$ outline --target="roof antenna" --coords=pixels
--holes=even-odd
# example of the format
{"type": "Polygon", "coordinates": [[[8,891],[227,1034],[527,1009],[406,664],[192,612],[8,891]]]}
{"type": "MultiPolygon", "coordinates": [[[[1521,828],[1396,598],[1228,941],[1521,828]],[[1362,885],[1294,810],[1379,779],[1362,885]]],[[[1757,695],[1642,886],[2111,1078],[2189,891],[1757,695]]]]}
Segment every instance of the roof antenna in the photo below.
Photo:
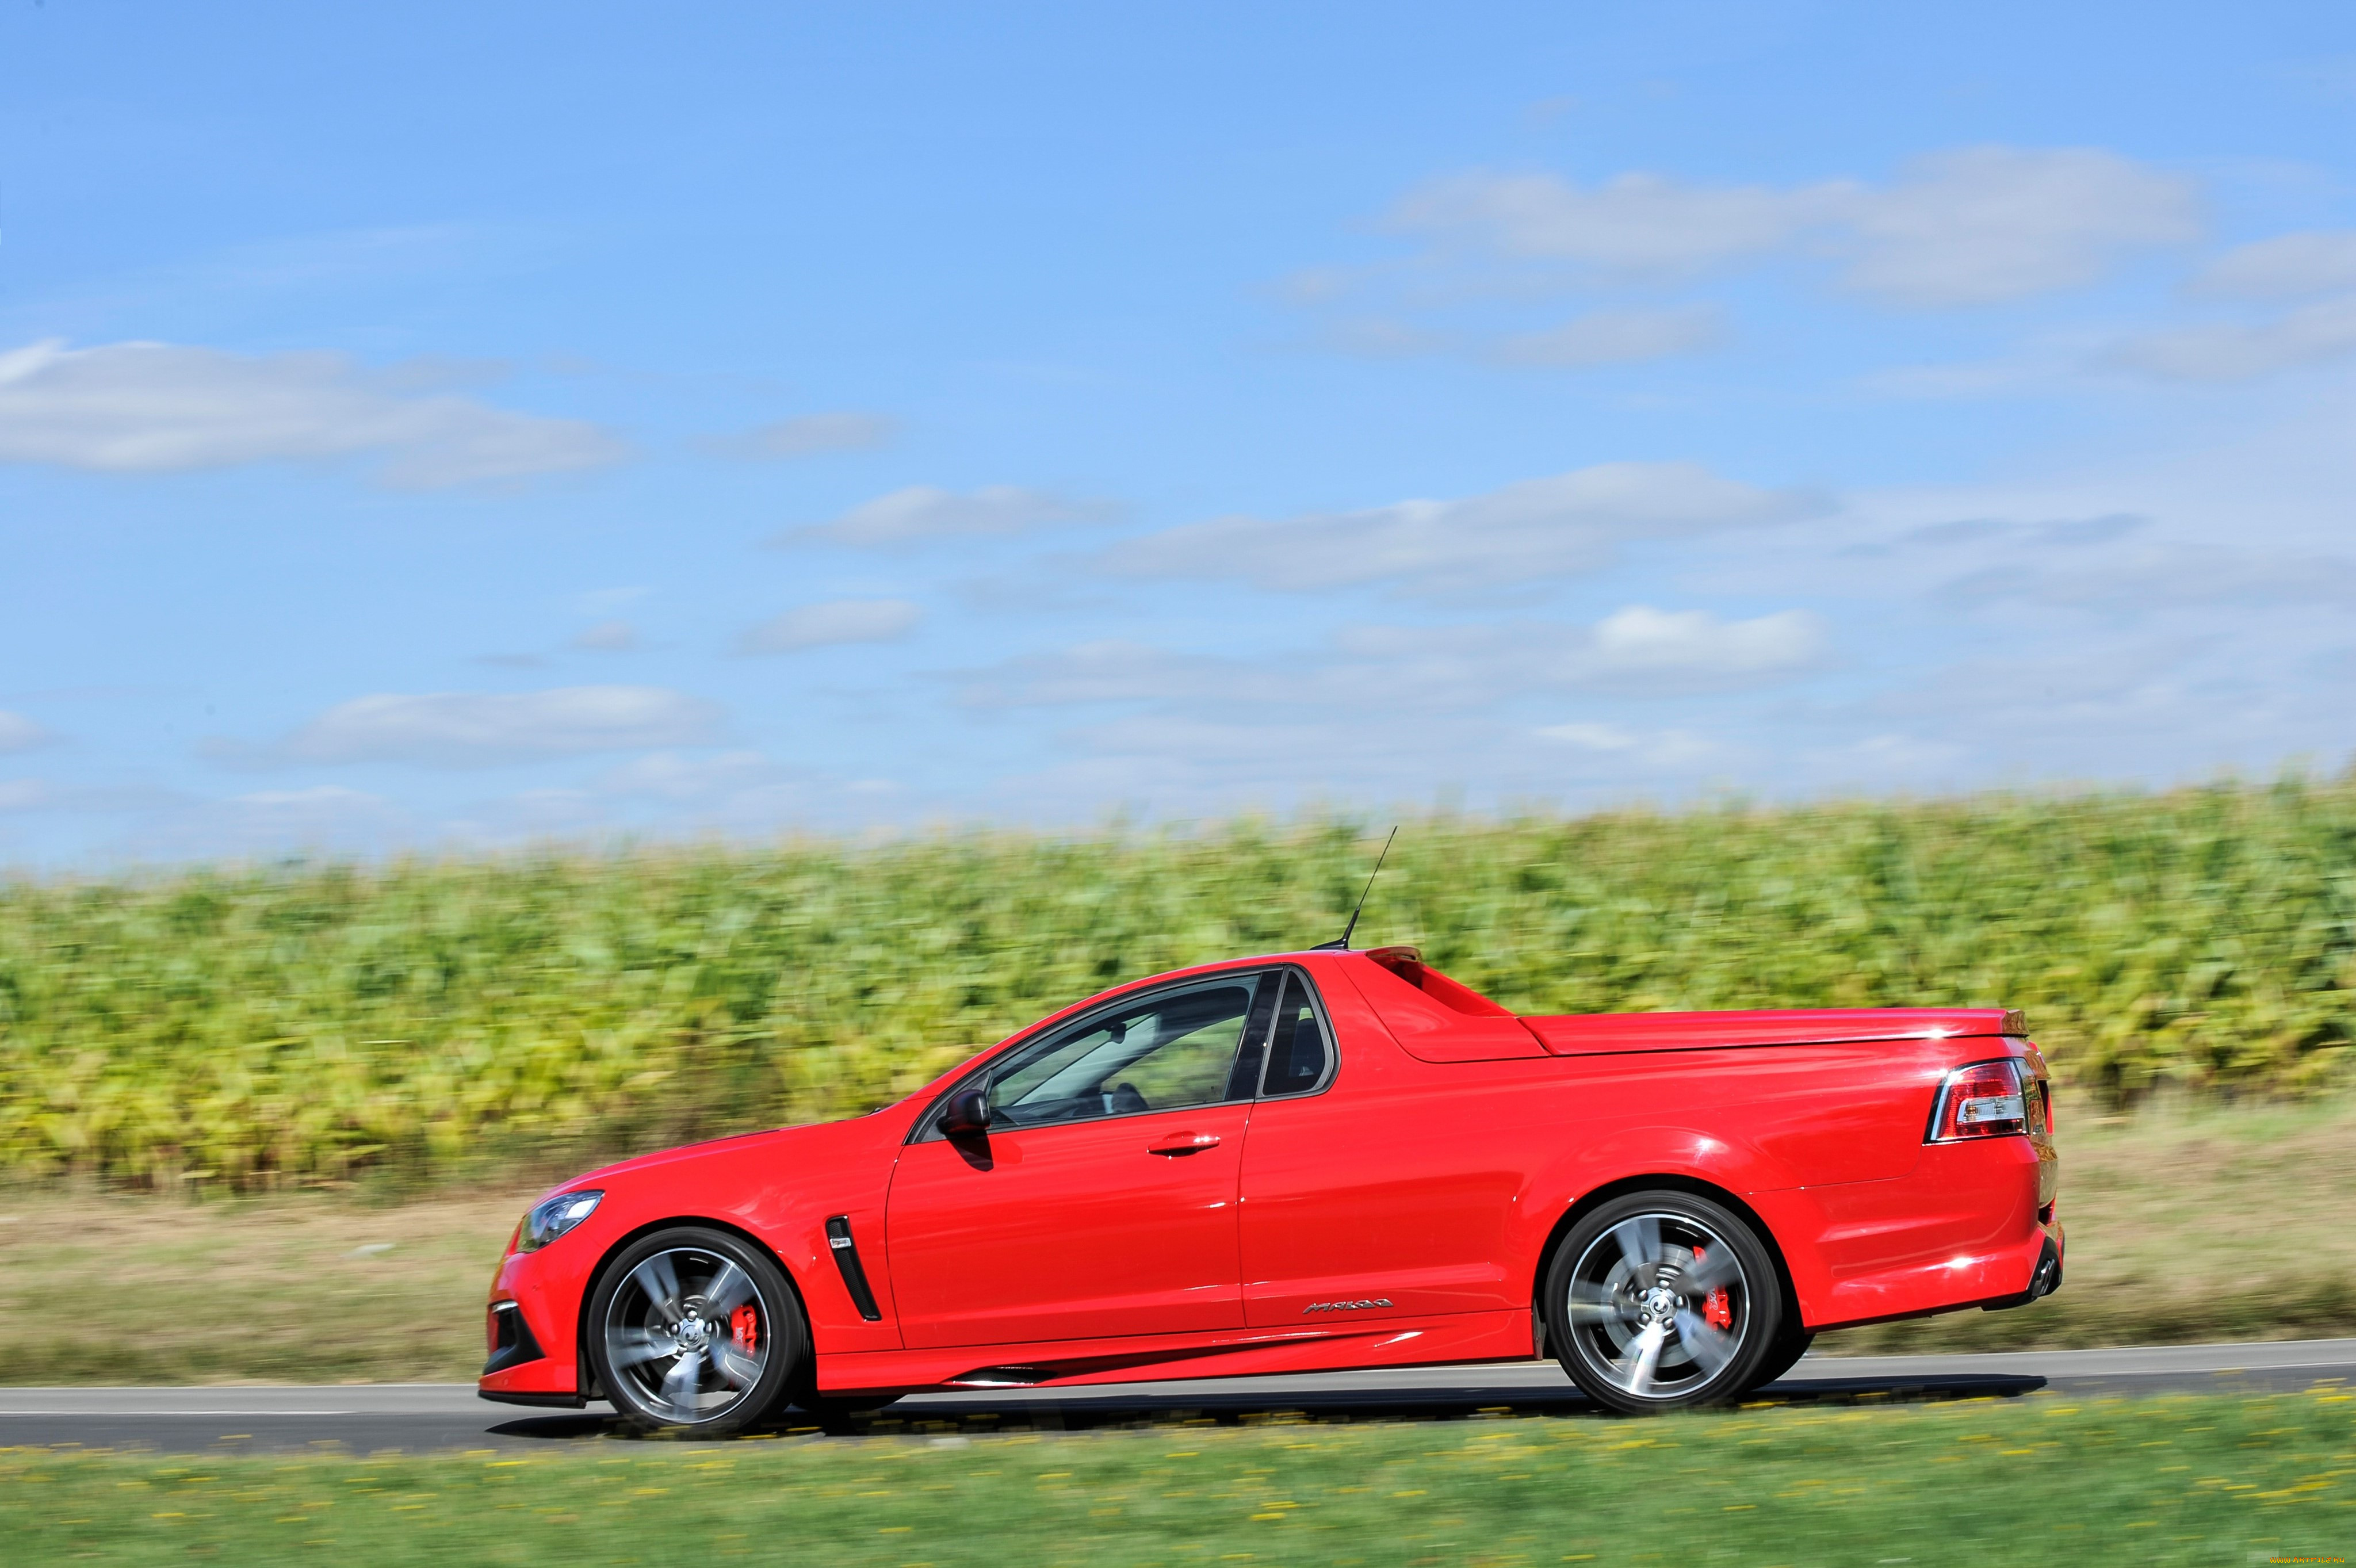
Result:
{"type": "Polygon", "coordinates": [[[1376,864],[1341,937],[1335,940],[1319,944],[1308,950],[1349,950],[1349,943],[1375,877],[1378,873],[1398,830],[1395,825],[1387,840],[1376,864]]]}

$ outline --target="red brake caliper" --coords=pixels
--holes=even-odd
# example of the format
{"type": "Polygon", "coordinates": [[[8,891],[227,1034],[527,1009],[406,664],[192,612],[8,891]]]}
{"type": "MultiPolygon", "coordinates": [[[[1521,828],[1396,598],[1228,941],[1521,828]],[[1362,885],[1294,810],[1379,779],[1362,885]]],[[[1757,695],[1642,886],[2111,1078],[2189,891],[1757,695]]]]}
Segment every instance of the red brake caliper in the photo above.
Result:
{"type": "Polygon", "coordinates": [[[736,1344],[747,1353],[756,1352],[758,1348],[758,1315],[753,1305],[747,1303],[736,1308],[731,1317],[732,1337],[736,1344]]]}
{"type": "MultiPolygon", "coordinates": [[[[1728,1288],[1721,1285],[1711,1289],[1704,1297],[1703,1307],[1705,1319],[1711,1326],[1723,1330],[1730,1329],[1732,1320],[1728,1288]]],[[[1697,1247],[1694,1253],[1697,1260],[1705,1256],[1705,1249],[1697,1247]]]]}

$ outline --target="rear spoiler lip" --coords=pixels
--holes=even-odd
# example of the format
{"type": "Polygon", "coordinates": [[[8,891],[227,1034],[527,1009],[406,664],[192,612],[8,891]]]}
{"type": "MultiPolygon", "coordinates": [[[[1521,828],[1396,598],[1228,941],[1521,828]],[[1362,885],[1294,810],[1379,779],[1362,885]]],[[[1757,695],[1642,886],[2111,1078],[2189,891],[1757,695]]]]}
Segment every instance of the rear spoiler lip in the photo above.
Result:
{"type": "Polygon", "coordinates": [[[2027,1023],[2021,1011],[1988,1008],[1920,1010],[1933,1015],[1917,1023],[1863,1023],[1850,1029],[1788,1025],[1781,1030],[1759,1026],[1755,1015],[1722,1014],[1584,1015],[1520,1017],[1520,1021],[1549,1054],[1558,1056],[1677,1052],[1967,1038],[2027,1037],[2027,1023]]]}

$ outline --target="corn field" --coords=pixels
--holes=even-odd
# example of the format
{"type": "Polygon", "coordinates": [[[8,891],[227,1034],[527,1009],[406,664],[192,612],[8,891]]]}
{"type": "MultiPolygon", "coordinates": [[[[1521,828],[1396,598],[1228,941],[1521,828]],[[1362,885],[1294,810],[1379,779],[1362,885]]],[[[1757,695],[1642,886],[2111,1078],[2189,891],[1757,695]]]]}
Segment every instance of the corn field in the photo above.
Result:
{"type": "MultiPolygon", "coordinates": [[[[1185,832],[1062,838],[976,832],[862,848],[831,842],[171,871],[118,878],[0,881],[0,1170],[143,1184],[207,1179],[241,1187],[347,1178],[359,1170],[450,1173],[535,1150],[586,1155],[851,1113],[886,1102],[1043,1013],[1119,981],[1217,957],[1303,946],[1337,935],[1379,838],[1365,822],[1234,821],[1185,832]]],[[[1522,1012],[1969,1004],[2022,1006],[2066,1085],[2115,1101],[2159,1089],[2295,1095],[2345,1081],[2356,1027],[2356,779],[2119,794],[1408,822],[1370,899],[1358,943],[1416,942],[1439,967],[1522,1012]]]]}

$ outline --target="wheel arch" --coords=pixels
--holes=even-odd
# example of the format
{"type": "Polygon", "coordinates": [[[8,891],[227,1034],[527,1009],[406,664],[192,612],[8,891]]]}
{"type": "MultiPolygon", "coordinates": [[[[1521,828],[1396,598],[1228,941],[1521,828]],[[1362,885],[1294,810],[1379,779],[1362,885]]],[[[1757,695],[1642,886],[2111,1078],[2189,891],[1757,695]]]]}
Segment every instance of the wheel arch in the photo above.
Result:
{"type": "Polygon", "coordinates": [[[1735,1192],[1708,1180],[1685,1174],[1664,1172],[1621,1176],[1592,1188],[1571,1203],[1557,1219],[1538,1254],[1529,1283],[1534,1354],[1542,1359],[1548,1354],[1545,1305],[1541,1297],[1543,1284],[1568,1234],[1588,1213],[1619,1197],[1644,1191],[1679,1191],[1708,1199],[1730,1209],[1750,1225],[1763,1245],[1775,1268],[1782,1308],[1796,1321],[1800,1310],[1790,1266],[1773,1230],[1758,1211],[1735,1192]]]}
{"type": "Polygon", "coordinates": [[[794,1305],[801,1325],[803,1367],[798,1370],[797,1378],[809,1377],[815,1363],[815,1349],[808,1299],[794,1270],[773,1244],[739,1222],[705,1215],[671,1215],[646,1221],[613,1239],[586,1274],[573,1326],[577,1391],[584,1398],[606,1397],[597,1386],[588,1344],[590,1310],[605,1280],[620,1255],[647,1236],[668,1229],[689,1227],[707,1229],[731,1235],[776,1263],[794,1297],[794,1305]]]}

